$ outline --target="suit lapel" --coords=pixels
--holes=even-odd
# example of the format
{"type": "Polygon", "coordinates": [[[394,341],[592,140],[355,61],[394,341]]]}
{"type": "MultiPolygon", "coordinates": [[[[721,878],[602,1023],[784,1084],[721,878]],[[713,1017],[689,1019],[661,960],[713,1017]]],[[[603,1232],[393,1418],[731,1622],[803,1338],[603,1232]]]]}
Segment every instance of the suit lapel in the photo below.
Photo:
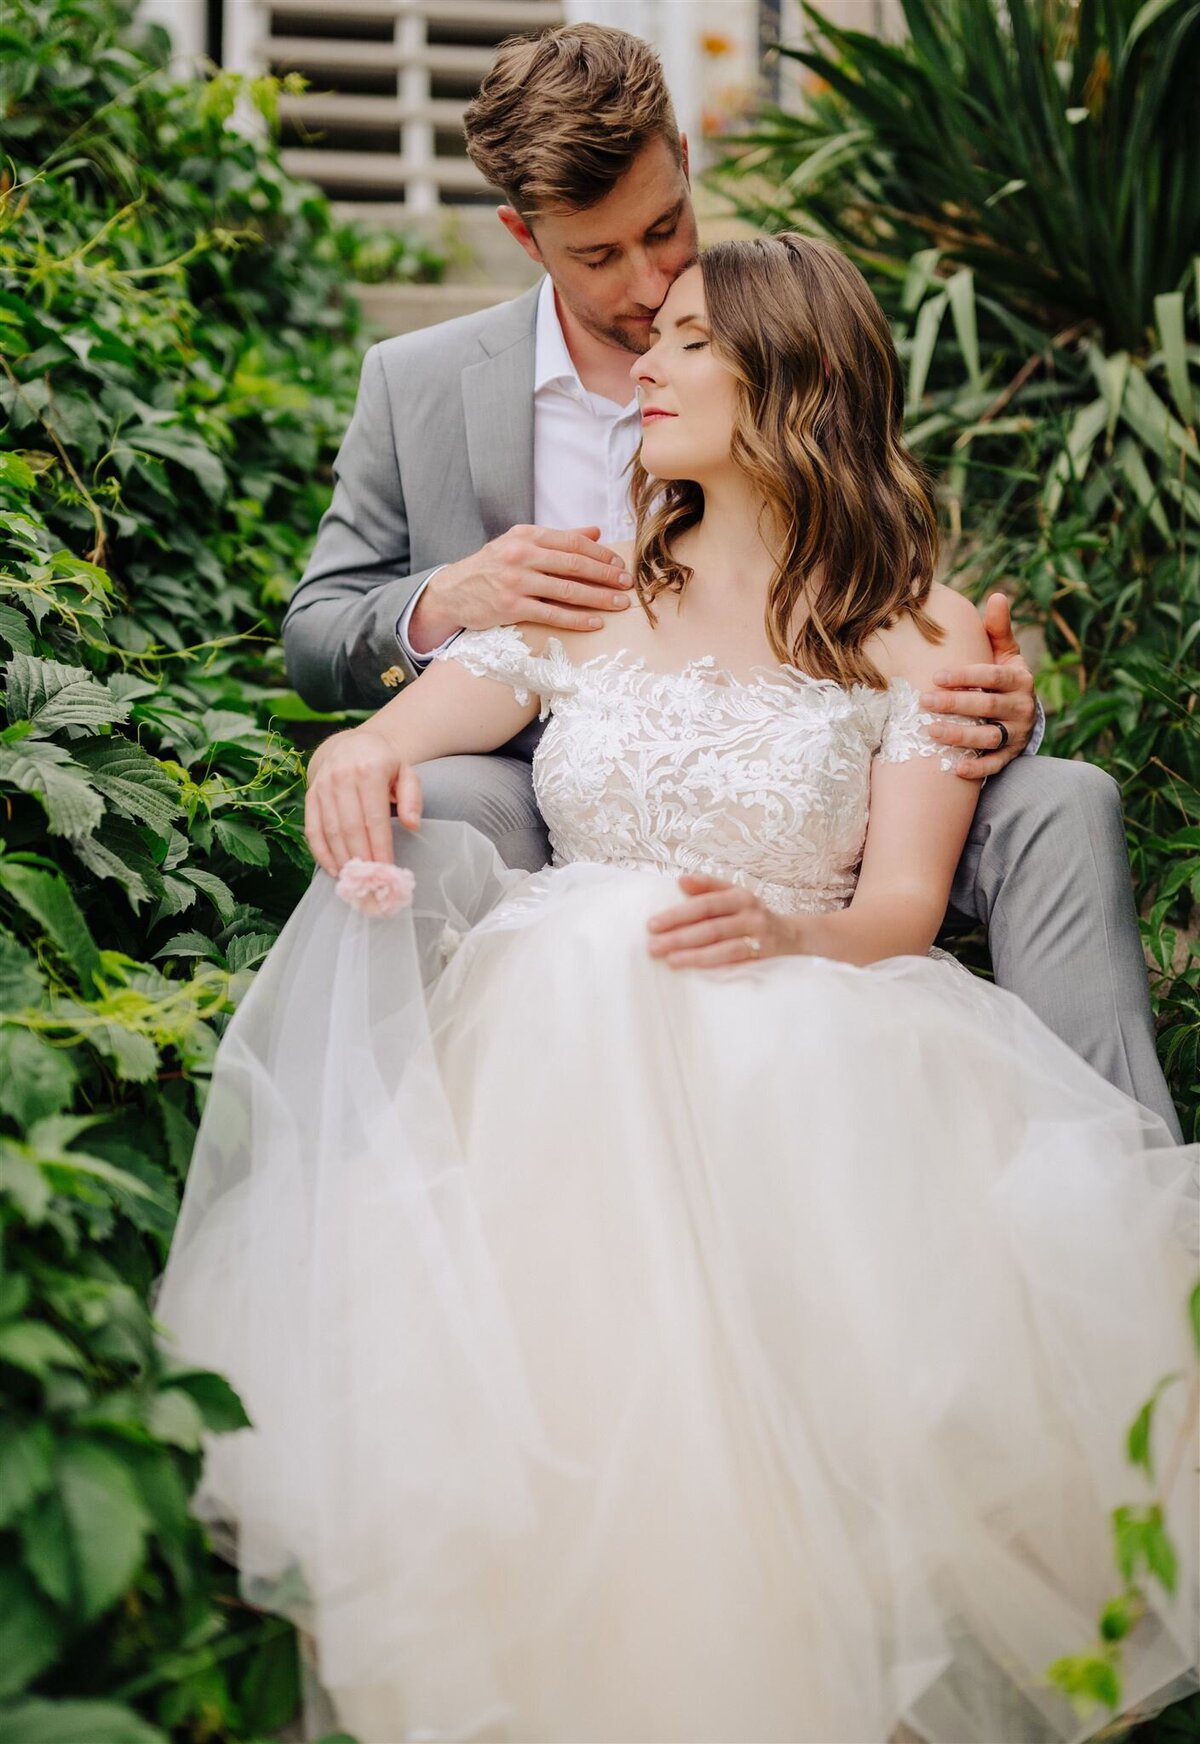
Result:
{"type": "Polygon", "coordinates": [[[478,335],[484,357],[462,369],[461,382],[469,466],[480,515],[489,541],[516,525],[534,521],[533,451],[533,402],[535,367],[535,325],[538,286],[498,310],[495,320],[478,335]]]}

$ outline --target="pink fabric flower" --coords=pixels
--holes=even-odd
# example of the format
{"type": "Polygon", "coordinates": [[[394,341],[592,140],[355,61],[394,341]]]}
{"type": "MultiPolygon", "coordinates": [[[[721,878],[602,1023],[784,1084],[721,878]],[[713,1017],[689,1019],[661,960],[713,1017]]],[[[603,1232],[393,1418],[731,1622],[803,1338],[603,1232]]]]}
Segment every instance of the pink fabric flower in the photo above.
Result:
{"type": "Polygon", "coordinates": [[[372,917],[388,915],[411,904],[415,880],[411,870],[394,864],[351,858],[343,867],[336,884],[336,894],[360,913],[372,917]]]}

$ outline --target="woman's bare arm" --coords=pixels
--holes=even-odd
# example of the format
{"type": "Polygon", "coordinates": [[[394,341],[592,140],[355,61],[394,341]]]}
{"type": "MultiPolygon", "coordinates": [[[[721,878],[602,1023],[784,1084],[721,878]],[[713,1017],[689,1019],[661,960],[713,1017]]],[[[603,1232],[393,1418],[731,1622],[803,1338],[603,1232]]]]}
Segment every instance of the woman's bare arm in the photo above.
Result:
{"type": "MultiPolygon", "coordinates": [[[[850,905],[834,914],[798,917],[800,951],[864,965],[891,956],[927,953],[942,925],[954,875],[973,817],[980,789],[942,769],[940,757],[915,756],[902,763],[875,762],[872,772],[870,815],[860,875],[850,905]]],[[[942,644],[929,644],[914,629],[889,639],[882,656],[887,675],[905,677],[918,692],[931,688],[932,672],[948,665],[965,665],[987,659],[989,643],[971,602],[945,588],[936,588],[928,609],[946,632],[942,644]]]]}
{"type": "MultiPolygon", "coordinates": [[[[541,702],[532,694],[522,703],[507,682],[473,674],[457,660],[436,660],[361,726],[334,735],[319,746],[309,763],[305,834],[318,865],[335,877],[351,857],[392,862],[391,810],[406,827],[416,830],[421,818],[421,783],[412,766],[444,755],[493,751],[515,736],[537,713],[541,702]]],[[[520,626],[534,652],[541,648],[533,626],[520,626]]]]}

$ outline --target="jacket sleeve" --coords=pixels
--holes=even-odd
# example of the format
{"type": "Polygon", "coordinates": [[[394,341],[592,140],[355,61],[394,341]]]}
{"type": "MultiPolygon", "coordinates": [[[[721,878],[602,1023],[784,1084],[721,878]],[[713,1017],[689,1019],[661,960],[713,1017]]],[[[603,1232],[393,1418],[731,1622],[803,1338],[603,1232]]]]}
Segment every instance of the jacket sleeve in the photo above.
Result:
{"type": "Polygon", "coordinates": [[[376,344],[364,356],[354,413],[334,464],[335,491],[330,506],[322,518],[312,556],[288,606],[282,626],[288,679],[311,707],[324,710],[377,707],[395,692],[381,681],[381,674],[398,666],[408,678],[416,675],[397,634],[397,622],[412,596],[434,569],[411,572],[408,519],[383,365],[376,344]]]}

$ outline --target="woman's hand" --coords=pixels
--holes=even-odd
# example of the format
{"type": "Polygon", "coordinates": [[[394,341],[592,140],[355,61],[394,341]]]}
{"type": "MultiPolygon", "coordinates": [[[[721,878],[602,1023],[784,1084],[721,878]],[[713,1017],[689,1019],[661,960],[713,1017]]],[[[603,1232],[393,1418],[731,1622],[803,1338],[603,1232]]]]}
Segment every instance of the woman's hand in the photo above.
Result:
{"type": "Polygon", "coordinates": [[[414,770],[406,765],[383,734],[366,725],[335,734],[319,746],[309,762],[304,831],[317,863],[336,878],[348,859],[356,858],[393,864],[391,813],[394,804],[401,823],[414,831],[419,827],[422,805],[421,783],[414,770]]]}
{"type": "Polygon", "coordinates": [[[648,922],[650,956],[662,959],[671,968],[720,966],[797,952],[797,934],[786,918],[769,910],[753,892],[722,879],[704,874],[683,874],[677,881],[690,900],[652,916],[648,922]]]}

